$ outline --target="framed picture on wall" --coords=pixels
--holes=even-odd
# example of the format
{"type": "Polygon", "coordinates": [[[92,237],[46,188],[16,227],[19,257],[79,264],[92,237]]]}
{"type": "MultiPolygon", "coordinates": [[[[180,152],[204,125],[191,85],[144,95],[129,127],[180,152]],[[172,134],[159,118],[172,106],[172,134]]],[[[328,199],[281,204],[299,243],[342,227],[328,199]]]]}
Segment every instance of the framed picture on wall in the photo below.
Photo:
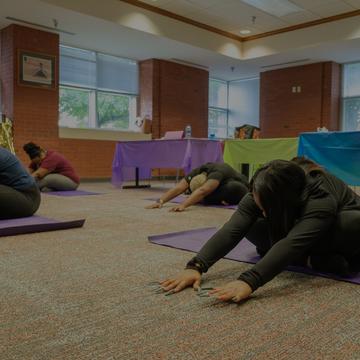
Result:
{"type": "Polygon", "coordinates": [[[19,72],[18,81],[19,85],[45,88],[46,89],[56,89],[56,75],[55,66],[56,58],[55,56],[31,52],[23,50],[19,50],[19,72]]]}

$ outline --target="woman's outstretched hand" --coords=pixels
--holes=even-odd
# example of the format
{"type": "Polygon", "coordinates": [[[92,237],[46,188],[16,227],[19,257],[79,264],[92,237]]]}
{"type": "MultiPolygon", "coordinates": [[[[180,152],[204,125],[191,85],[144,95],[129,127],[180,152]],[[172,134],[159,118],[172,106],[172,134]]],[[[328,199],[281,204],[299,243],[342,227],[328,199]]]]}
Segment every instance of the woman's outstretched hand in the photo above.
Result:
{"type": "Polygon", "coordinates": [[[186,209],[185,208],[181,203],[180,205],[178,205],[174,207],[169,210],[171,212],[182,212],[186,209]]]}
{"type": "Polygon", "coordinates": [[[155,203],[154,203],[145,207],[145,209],[149,209],[162,208],[162,203],[157,202],[155,203]]]}
{"type": "Polygon", "coordinates": [[[252,291],[251,287],[245,282],[240,280],[236,280],[229,283],[221,287],[217,287],[210,291],[209,290],[209,295],[217,298],[222,301],[228,301],[239,302],[247,298],[251,295],[252,291]]]}
{"type": "Polygon", "coordinates": [[[162,287],[164,291],[168,291],[172,290],[175,293],[180,291],[188,287],[192,286],[196,291],[200,287],[201,279],[201,275],[198,271],[191,269],[186,269],[174,277],[165,280],[159,283],[161,287],[162,287]]]}

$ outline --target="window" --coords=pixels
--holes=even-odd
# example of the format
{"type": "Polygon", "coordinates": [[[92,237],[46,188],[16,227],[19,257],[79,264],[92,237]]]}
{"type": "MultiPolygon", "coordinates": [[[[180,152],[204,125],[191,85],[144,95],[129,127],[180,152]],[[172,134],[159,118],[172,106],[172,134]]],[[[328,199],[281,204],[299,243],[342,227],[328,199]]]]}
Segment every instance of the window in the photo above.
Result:
{"type": "Polygon", "coordinates": [[[228,137],[228,85],[226,81],[210,79],[209,86],[209,108],[208,131],[209,137],[224,138],[228,137]]]}
{"type": "Polygon", "coordinates": [[[93,128],[132,131],[140,131],[135,124],[136,118],[136,102],[138,91],[138,69],[137,62],[91,51],[62,46],[60,46],[60,87],[59,124],[64,127],[81,128],[93,128]]]}
{"type": "Polygon", "coordinates": [[[91,101],[93,104],[94,91],[67,87],[60,87],[60,125],[67,127],[78,128],[90,128],[96,126],[91,126],[91,124],[95,124],[94,114],[91,114],[90,109],[94,107],[89,105],[91,101]]]}
{"type": "Polygon", "coordinates": [[[216,138],[226,138],[227,136],[227,110],[222,110],[210,108],[209,113],[208,128],[209,135],[211,138],[213,133],[216,138]]]}
{"type": "Polygon", "coordinates": [[[345,64],[343,67],[343,88],[342,111],[342,130],[347,131],[360,131],[360,62],[355,63],[345,64]]]}

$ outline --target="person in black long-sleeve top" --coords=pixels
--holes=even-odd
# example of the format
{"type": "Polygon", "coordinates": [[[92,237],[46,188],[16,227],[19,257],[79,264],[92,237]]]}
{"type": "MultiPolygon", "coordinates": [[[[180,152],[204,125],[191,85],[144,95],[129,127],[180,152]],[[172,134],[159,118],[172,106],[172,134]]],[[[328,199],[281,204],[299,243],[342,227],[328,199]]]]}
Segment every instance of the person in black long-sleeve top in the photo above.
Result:
{"type": "Polygon", "coordinates": [[[360,197],[349,188],[346,184],[311,161],[303,158],[296,158],[292,161],[278,160],[272,161],[258,169],[251,182],[251,191],[240,202],[237,210],[226,224],[207,242],[196,256],[188,262],[185,270],[176,276],[162,281],[161,285],[164,290],[177,292],[188,286],[199,287],[202,273],[206,272],[215,263],[230,251],[245,237],[254,244],[263,258],[249,270],[241,274],[237,280],[210,291],[210,295],[225,301],[231,300],[237,302],[246,298],[259,287],[271,280],[289,265],[303,262],[316,270],[348,276],[354,271],[360,271],[360,197]]]}
{"type": "Polygon", "coordinates": [[[146,207],[148,209],[162,208],[163,204],[171,200],[177,196],[187,191],[190,191],[190,196],[185,199],[182,203],[174,207],[169,211],[181,212],[192,205],[202,202],[207,205],[237,205],[242,198],[249,190],[249,185],[245,176],[236,171],[229,165],[225,163],[214,163],[208,162],[199,167],[194,169],[179,182],[174,188],[170,189],[157,200],[157,202],[146,207]]]}

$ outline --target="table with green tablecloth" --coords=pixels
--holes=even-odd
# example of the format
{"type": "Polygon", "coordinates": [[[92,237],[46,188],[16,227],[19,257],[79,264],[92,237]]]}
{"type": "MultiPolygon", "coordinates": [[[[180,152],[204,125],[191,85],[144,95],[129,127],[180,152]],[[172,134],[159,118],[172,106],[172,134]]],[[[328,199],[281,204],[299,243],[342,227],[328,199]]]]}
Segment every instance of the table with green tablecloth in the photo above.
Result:
{"type": "Polygon", "coordinates": [[[224,162],[229,164],[235,169],[251,177],[256,169],[261,165],[269,161],[276,159],[280,159],[289,160],[297,155],[298,143],[298,138],[275,138],[271,139],[253,139],[231,140],[226,140],[224,150],[224,162]]]}

